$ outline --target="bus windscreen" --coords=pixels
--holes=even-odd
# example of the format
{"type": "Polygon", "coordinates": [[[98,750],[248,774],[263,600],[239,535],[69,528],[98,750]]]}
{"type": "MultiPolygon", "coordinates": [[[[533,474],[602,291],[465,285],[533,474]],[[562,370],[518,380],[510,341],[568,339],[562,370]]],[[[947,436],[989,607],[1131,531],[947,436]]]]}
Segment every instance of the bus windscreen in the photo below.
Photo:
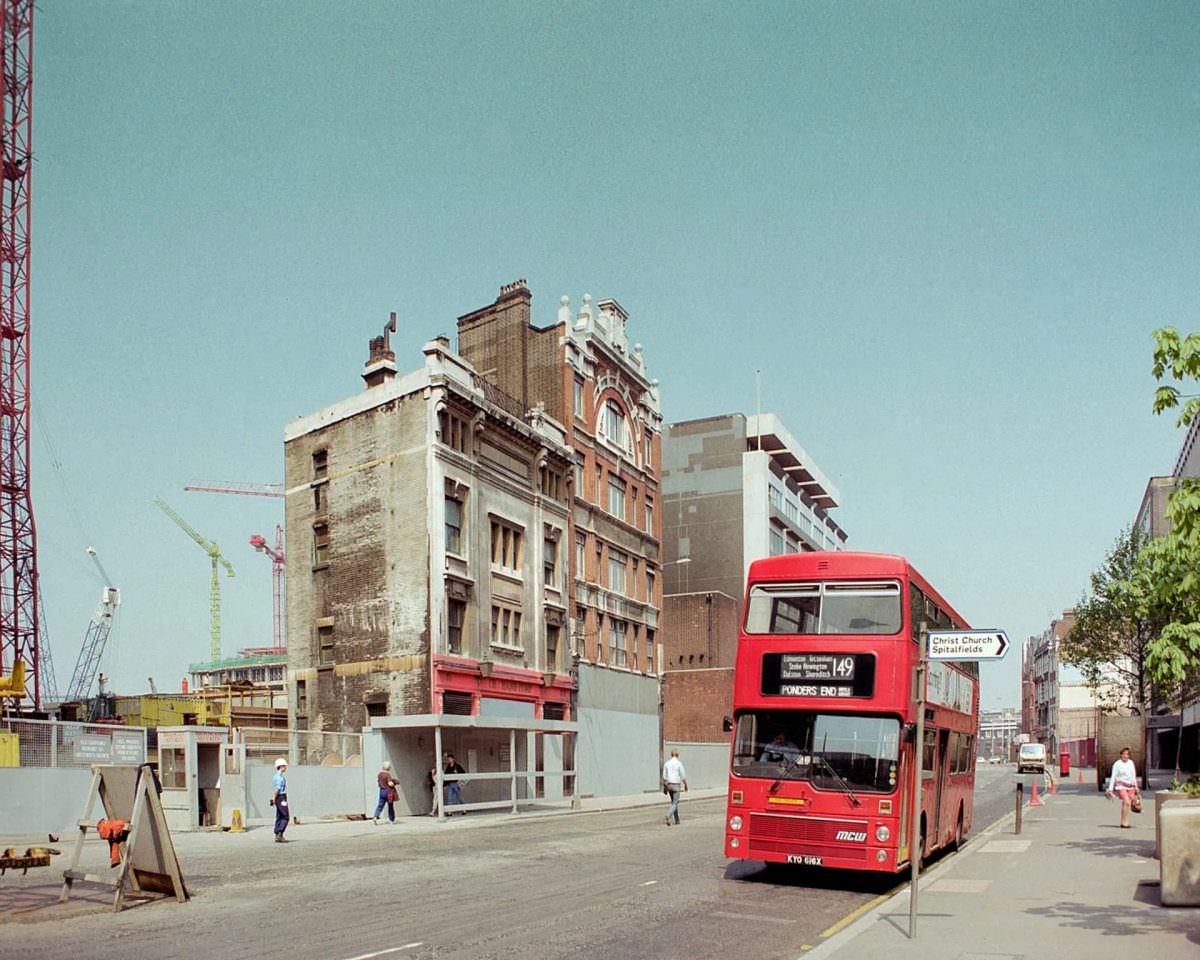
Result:
{"type": "Polygon", "coordinates": [[[897,784],[900,732],[900,721],[893,717],[817,713],[805,711],[746,711],[737,717],[732,773],[736,776],[781,780],[807,780],[820,789],[838,790],[845,787],[868,792],[893,792],[897,784]]]}
{"type": "Polygon", "coordinates": [[[899,633],[902,622],[901,595],[899,582],[814,582],[795,584],[757,584],[751,587],[744,633],[764,635],[891,635],[899,633]]]}

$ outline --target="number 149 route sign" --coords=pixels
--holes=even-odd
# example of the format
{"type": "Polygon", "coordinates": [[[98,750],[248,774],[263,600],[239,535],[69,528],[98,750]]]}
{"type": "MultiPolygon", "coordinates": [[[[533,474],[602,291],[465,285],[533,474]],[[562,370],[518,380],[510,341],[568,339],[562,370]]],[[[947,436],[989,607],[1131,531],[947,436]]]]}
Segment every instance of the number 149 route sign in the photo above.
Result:
{"type": "Polygon", "coordinates": [[[930,660],[959,660],[963,661],[996,660],[1003,658],[1009,646],[1009,641],[1004,630],[933,630],[928,632],[928,648],[927,655],[930,660]]]}

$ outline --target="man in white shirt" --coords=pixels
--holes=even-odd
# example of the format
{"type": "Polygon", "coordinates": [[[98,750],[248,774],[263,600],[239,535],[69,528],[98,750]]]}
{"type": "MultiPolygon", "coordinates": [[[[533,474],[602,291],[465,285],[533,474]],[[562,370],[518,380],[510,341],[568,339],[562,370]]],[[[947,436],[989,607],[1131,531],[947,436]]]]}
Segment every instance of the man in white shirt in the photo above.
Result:
{"type": "Polygon", "coordinates": [[[679,750],[675,747],[671,752],[671,756],[664,765],[662,775],[665,789],[670,799],[670,804],[666,818],[667,825],[674,824],[678,825],[680,821],[678,809],[680,792],[688,789],[685,767],[679,758],[679,750]]]}

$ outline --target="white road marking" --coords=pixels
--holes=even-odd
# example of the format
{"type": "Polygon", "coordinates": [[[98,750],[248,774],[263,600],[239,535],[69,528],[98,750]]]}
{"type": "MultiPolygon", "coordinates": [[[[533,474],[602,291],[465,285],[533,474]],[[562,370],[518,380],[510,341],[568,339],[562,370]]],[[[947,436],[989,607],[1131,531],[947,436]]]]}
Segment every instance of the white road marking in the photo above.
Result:
{"type": "Polygon", "coordinates": [[[644,887],[657,884],[659,882],[656,880],[652,880],[650,881],[646,881],[639,885],[644,887]]]}
{"type": "Polygon", "coordinates": [[[424,942],[413,942],[398,947],[390,948],[375,952],[363,954],[355,957],[349,958],[349,960],[368,960],[421,946],[424,942]]]}

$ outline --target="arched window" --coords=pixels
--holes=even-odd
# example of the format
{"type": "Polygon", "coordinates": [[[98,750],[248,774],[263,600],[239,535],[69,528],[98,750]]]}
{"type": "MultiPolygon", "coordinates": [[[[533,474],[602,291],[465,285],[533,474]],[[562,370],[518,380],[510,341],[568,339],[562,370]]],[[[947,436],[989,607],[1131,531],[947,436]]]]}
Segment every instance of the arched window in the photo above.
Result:
{"type": "Polygon", "coordinates": [[[617,401],[610,399],[605,402],[602,413],[599,428],[600,435],[613,445],[619,448],[632,458],[633,454],[633,438],[631,428],[623,409],[617,401]]]}

